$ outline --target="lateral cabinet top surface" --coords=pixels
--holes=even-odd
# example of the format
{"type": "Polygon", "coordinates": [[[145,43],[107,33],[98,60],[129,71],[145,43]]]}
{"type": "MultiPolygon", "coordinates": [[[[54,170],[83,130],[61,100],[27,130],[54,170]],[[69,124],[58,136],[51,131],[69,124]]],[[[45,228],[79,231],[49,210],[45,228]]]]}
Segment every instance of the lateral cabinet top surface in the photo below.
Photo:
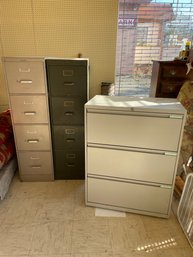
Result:
{"type": "Polygon", "coordinates": [[[101,110],[103,109],[108,110],[116,110],[125,111],[132,112],[130,111],[141,112],[146,112],[167,113],[173,113],[182,114],[182,115],[186,113],[185,109],[177,99],[165,98],[138,97],[118,96],[111,96],[97,95],[94,97],[85,104],[85,108],[89,108],[101,110]]]}

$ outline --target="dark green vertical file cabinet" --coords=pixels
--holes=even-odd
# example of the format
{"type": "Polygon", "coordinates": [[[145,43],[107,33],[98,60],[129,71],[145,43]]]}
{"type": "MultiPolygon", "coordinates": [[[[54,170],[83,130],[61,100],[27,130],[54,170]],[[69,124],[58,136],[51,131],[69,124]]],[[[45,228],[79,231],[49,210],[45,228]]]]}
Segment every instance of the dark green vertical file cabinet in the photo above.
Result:
{"type": "Polygon", "coordinates": [[[46,64],[48,88],[49,101],[51,125],[53,150],[54,166],[54,175],[55,179],[84,179],[85,174],[84,147],[84,105],[88,100],[88,68],[89,66],[88,59],[55,59],[46,59],[46,64]]]}

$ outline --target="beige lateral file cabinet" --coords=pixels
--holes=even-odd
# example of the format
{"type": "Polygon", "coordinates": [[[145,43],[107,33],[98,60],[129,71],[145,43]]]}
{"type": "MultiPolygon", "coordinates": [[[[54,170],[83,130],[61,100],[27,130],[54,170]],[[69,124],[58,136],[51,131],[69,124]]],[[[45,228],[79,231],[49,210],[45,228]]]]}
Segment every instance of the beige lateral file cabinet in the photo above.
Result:
{"type": "Polygon", "coordinates": [[[13,126],[15,140],[18,160],[20,178],[24,181],[36,181],[53,180],[53,168],[52,153],[50,129],[47,89],[44,58],[28,58],[4,57],[4,63],[10,104],[13,126]]]}
{"type": "Polygon", "coordinates": [[[86,171],[86,205],[131,212],[161,217],[167,218],[169,216],[177,166],[178,162],[181,140],[186,112],[182,105],[176,99],[158,98],[138,98],[115,96],[96,96],[85,104],[85,119],[86,171]]]}

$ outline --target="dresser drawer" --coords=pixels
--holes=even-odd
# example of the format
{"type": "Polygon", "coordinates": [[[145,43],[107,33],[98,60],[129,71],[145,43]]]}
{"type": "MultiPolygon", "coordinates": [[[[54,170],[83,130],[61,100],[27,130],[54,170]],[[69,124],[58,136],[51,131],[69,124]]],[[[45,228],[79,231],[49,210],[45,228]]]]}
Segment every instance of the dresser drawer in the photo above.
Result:
{"type": "Polygon", "coordinates": [[[20,173],[25,175],[32,174],[51,174],[52,172],[52,157],[51,152],[23,152],[19,151],[18,154],[18,161],[20,165],[20,173]]]}
{"type": "Polygon", "coordinates": [[[5,64],[7,79],[9,91],[11,93],[29,94],[38,93],[45,93],[46,91],[45,84],[44,65],[43,61],[32,61],[19,60],[15,61],[5,61],[5,64]]]}
{"type": "Polygon", "coordinates": [[[163,214],[167,215],[169,211],[169,206],[170,200],[172,193],[171,189],[152,186],[140,184],[129,183],[116,181],[107,180],[92,178],[88,178],[87,182],[88,184],[88,189],[87,193],[88,201],[93,204],[95,203],[109,206],[116,207],[124,208],[132,210],[134,212],[141,211],[142,214],[144,210],[145,211],[151,213],[163,214]]]}
{"type": "Polygon", "coordinates": [[[171,80],[165,81],[163,79],[160,85],[160,94],[163,95],[161,94],[165,95],[163,94],[169,95],[167,94],[175,95],[177,97],[178,94],[181,87],[183,83],[183,81],[179,80],[178,81],[174,80],[171,80]]]}
{"type": "Polygon", "coordinates": [[[93,143],[113,145],[117,145],[144,148],[157,149],[171,151],[177,151],[178,147],[182,123],[182,119],[170,118],[157,117],[153,116],[138,116],[115,114],[89,113],[87,113],[87,139],[88,143],[93,143]]]}
{"type": "Polygon", "coordinates": [[[69,150],[69,149],[65,151],[54,151],[55,172],[55,178],[58,179],[84,179],[85,175],[85,168],[84,155],[84,151],[69,150]]]}
{"type": "Polygon", "coordinates": [[[68,98],[56,97],[52,97],[51,100],[51,114],[52,120],[54,125],[62,125],[79,124],[83,124],[84,122],[84,106],[85,100],[81,98],[68,98]]]}
{"type": "Polygon", "coordinates": [[[69,149],[84,149],[84,127],[82,126],[59,126],[55,125],[54,127],[53,125],[53,138],[54,148],[58,150],[69,149]]]}
{"type": "Polygon", "coordinates": [[[38,96],[10,96],[11,107],[13,115],[14,123],[48,123],[47,105],[46,96],[42,96],[36,95],[38,96]]]}
{"type": "Polygon", "coordinates": [[[142,181],[154,183],[165,184],[172,184],[174,177],[173,177],[176,161],[176,156],[170,156],[156,153],[144,152],[139,152],[134,149],[129,151],[117,149],[110,149],[95,147],[88,147],[87,151],[88,165],[87,169],[88,174],[90,174],[118,178],[142,181]]]}
{"type": "Polygon", "coordinates": [[[185,80],[186,76],[186,73],[187,69],[185,65],[179,65],[181,66],[177,65],[173,64],[174,65],[163,65],[161,66],[161,70],[162,78],[178,78],[182,79],[183,77],[185,80]]]}
{"type": "Polygon", "coordinates": [[[77,96],[86,97],[87,93],[87,66],[57,65],[47,65],[49,91],[52,96],[77,96]]]}
{"type": "Polygon", "coordinates": [[[42,150],[49,150],[50,148],[50,144],[49,129],[47,125],[15,125],[15,137],[18,150],[37,150],[35,151],[42,150]]]}

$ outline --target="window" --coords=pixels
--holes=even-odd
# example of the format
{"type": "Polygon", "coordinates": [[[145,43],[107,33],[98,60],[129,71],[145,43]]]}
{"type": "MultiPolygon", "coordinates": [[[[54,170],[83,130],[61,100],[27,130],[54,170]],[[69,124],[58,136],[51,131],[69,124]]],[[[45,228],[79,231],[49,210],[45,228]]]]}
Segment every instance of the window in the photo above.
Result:
{"type": "Polygon", "coordinates": [[[118,28],[117,39],[116,68],[115,93],[117,95],[133,95],[148,96],[151,80],[152,64],[152,60],[172,60],[179,55],[180,51],[187,40],[193,41],[193,0],[120,0],[119,3],[118,28]]]}
{"type": "Polygon", "coordinates": [[[137,27],[136,36],[136,40],[137,46],[144,45],[148,44],[147,43],[148,33],[148,27],[137,27]]]}

